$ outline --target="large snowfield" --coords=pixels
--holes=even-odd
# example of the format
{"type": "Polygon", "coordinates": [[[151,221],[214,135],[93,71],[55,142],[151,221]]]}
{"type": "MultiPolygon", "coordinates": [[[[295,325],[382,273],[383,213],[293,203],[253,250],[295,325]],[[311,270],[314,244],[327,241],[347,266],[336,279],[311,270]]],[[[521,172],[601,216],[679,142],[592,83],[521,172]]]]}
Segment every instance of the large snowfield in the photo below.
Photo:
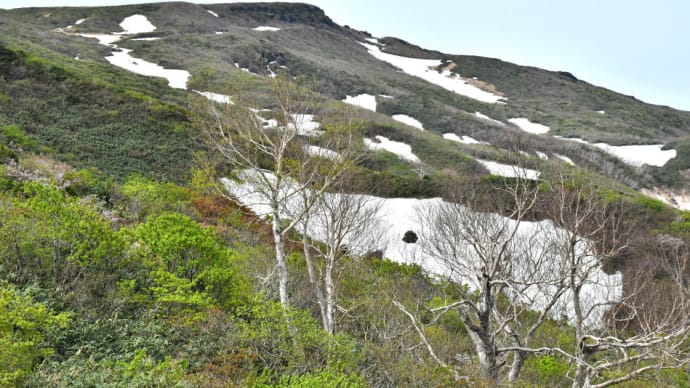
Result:
{"type": "MultiPolygon", "coordinates": [[[[377,246],[362,247],[353,241],[348,241],[352,252],[363,254],[370,251],[381,250],[384,257],[400,263],[419,265],[431,274],[442,277],[450,276],[476,290],[477,277],[469,272],[458,275],[425,249],[425,238],[436,233],[424,215],[426,210],[452,206],[457,211],[478,215],[468,208],[449,204],[440,199],[388,198],[354,195],[367,201],[367,211],[376,213],[372,234],[376,235],[377,246]],[[414,232],[420,240],[416,243],[407,243],[402,239],[407,231],[414,232]]],[[[527,279],[537,270],[543,276],[552,276],[563,271],[560,262],[547,243],[549,237],[561,236],[565,231],[555,226],[549,221],[530,222],[524,221],[520,223],[496,214],[483,214],[509,230],[517,230],[514,246],[530,250],[524,257],[542,257],[538,268],[533,268],[533,263],[513,263],[515,277],[527,279]]],[[[583,254],[585,270],[590,273],[589,280],[585,281],[582,292],[590,304],[586,307],[617,300],[622,296],[622,278],[620,273],[606,274],[601,268],[587,264],[595,259],[583,254]]],[[[239,175],[244,181],[221,180],[226,189],[259,216],[263,217],[271,213],[267,197],[257,187],[259,172],[245,171],[239,175]]],[[[521,292],[520,298],[529,303],[536,309],[543,308],[556,289],[551,286],[538,287],[532,286],[521,292]]],[[[287,205],[283,212],[284,216],[298,213],[300,208],[300,197],[294,184],[286,183],[280,193],[280,200],[287,205]]],[[[575,315],[573,309],[568,302],[568,292],[558,300],[553,313],[556,318],[565,315],[571,318],[575,315]]],[[[465,265],[479,274],[480,259],[467,243],[461,249],[467,261],[465,265]]],[[[601,319],[606,307],[593,307],[596,311],[585,323],[596,325],[601,319]]],[[[326,233],[317,226],[307,232],[313,238],[318,239],[326,233]]],[[[585,241],[575,249],[587,253],[591,247],[585,241]]],[[[273,182],[276,178],[269,172],[263,171],[264,177],[273,182]]],[[[333,199],[341,194],[325,194],[333,199]]],[[[522,255],[516,253],[515,260],[521,260],[522,255]]]]}

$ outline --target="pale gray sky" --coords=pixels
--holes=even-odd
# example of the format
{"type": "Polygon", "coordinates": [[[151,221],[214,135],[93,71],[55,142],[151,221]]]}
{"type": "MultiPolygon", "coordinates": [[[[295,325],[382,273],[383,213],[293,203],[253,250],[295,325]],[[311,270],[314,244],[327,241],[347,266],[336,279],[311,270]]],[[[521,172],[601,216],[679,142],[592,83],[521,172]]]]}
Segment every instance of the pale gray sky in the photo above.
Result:
{"type": "MultiPolygon", "coordinates": [[[[554,70],[568,71],[588,82],[632,95],[646,102],[690,110],[690,52],[687,41],[690,37],[690,2],[674,0],[449,0],[423,1],[385,0],[312,0],[306,2],[319,6],[337,23],[368,31],[377,37],[395,36],[426,48],[457,54],[471,54],[499,58],[511,62],[554,70]]],[[[133,0],[0,0],[0,9],[33,6],[94,6],[153,2],[133,0]]],[[[226,3],[234,1],[193,1],[199,3],[226,3]]]]}

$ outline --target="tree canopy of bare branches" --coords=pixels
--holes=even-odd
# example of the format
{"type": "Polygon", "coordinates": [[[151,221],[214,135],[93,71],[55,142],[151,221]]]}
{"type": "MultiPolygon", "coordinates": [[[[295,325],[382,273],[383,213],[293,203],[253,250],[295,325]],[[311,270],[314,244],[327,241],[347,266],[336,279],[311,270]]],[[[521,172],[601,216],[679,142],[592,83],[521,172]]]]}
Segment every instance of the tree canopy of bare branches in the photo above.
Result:
{"type": "Polygon", "coordinates": [[[311,120],[320,108],[320,98],[307,88],[295,84],[283,76],[273,79],[268,99],[261,100],[272,108],[268,113],[261,110],[256,96],[246,93],[232,98],[235,103],[227,104],[205,103],[197,116],[203,130],[203,140],[207,147],[217,158],[224,171],[229,172],[233,179],[224,179],[220,192],[232,199],[249,205],[264,207],[270,219],[274,243],[279,295],[280,301],[286,308],[289,304],[288,285],[288,271],[286,263],[285,238],[311,210],[313,205],[338,179],[351,164],[354,151],[355,127],[348,119],[321,123],[319,131],[311,120]],[[229,194],[226,190],[241,187],[244,198],[236,198],[238,191],[229,194]],[[288,207],[300,200],[302,204],[300,211],[288,207]],[[266,120],[260,115],[272,114],[275,119],[266,120]]]}

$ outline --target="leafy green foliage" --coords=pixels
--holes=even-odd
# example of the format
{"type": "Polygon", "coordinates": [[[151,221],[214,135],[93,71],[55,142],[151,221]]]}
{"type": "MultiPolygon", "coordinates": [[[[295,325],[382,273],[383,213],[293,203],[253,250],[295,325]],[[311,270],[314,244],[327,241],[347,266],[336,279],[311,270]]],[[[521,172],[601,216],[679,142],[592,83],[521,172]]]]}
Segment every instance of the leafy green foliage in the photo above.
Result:
{"type": "Polygon", "coordinates": [[[145,223],[141,224],[133,231],[132,236],[134,249],[130,253],[130,261],[140,262],[144,265],[137,278],[121,282],[121,286],[129,292],[135,300],[141,300],[164,305],[170,308],[179,307],[183,310],[202,311],[218,304],[227,308],[237,306],[246,296],[246,284],[242,277],[233,269],[234,258],[232,252],[225,248],[212,229],[202,227],[188,217],[177,213],[164,213],[150,218],[145,223]]]}
{"type": "Polygon", "coordinates": [[[30,138],[23,132],[19,126],[15,125],[6,125],[1,128],[0,136],[5,139],[5,143],[12,143],[27,150],[30,150],[36,147],[37,144],[35,140],[30,138]]]}
{"type": "Polygon", "coordinates": [[[55,350],[47,339],[55,332],[66,327],[69,321],[69,313],[56,313],[43,304],[34,302],[30,296],[23,293],[7,282],[0,282],[0,386],[11,386],[19,383],[30,373],[36,362],[52,354],[55,350]]]}
{"type": "Polygon", "coordinates": [[[363,388],[367,386],[366,382],[359,376],[352,374],[346,374],[334,369],[327,368],[322,370],[316,371],[294,376],[290,375],[281,375],[277,383],[268,375],[262,375],[252,384],[256,388],[282,387],[317,388],[363,388]]]}
{"type": "Polygon", "coordinates": [[[133,175],[128,178],[120,188],[120,191],[126,202],[128,212],[137,215],[137,219],[142,219],[151,214],[155,214],[165,211],[180,211],[189,206],[192,198],[189,191],[172,183],[166,182],[158,182],[140,175],[133,175]]]}

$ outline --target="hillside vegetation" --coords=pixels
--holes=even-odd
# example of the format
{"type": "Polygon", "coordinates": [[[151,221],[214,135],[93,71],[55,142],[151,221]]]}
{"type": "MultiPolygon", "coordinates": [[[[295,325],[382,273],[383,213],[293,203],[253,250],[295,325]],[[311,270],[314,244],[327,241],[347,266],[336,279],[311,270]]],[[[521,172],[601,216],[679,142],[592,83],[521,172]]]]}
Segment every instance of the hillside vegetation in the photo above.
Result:
{"type": "MultiPolygon", "coordinates": [[[[0,386],[291,386],[301,387],[584,386],[613,383],[632,387],[689,386],[690,215],[639,193],[643,187],[682,190],[688,186],[690,113],[653,105],[587,83],[571,74],[519,66],[496,59],[438,53],[391,37],[375,40],[383,53],[438,60],[451,72],[506,97],[502,104],[481,102],[410,75],[371,55],[361,43],[375,42],[369,33],[338,25],[311,5],[274,3],[201,5],[176,2],[113,7],[27,8],[0,12],[0,386]],[[387,257],[378,240],[358,251],[353,241],[379,238],[375,216],[376,201],[443,198],[448,213],[434,213],[434,208],[396,209],[401,214],[415,214],[420,228],[399,236],[418,257],[387,257]],[[621,294],[609,301],[597,324],[528,299],[530,280],[567,298],[605,279],[620,279],[621,294]],[[185,88],[170,88],[164,78],[143,76],[112,65],[104,58],[125,47],[138,58],[192,74],[185,88]],[[592,145],[598,141],[613,145],[662,144],[678,153],[661,167],[632,165],[592,145]],[[117,33],[121,20],[138,13],[157,27],[153,32],[124,35],[114,49],[78,33],[117,33]],[[238,185],[252,183],[252,171],[273,211],[264,217],[243,198],[233,198],[223,177],[238,185]],[[302,233],[309,222],[355,233],[347,238],[302,233]],[[528,133],[507,120],[522,117],[551,128],[547,134],[528,133]],[[432,264],[413,260],[433,249],[453,272],[431,271],[432,264]],[[367,93],[376,101],[375,111],[342,103],[343,98],[367,93]],[[544,228],[525,243],[517,238],[519,224],[544,228]],[[301,211],[281,194],[295,186],[307,188],[292,194],[304,200],[301,211]],[[551,280],[518,277],[559,274],[565,267],[578,275],[551,280]],[[421,121],[424,131],[393,119],[400,113],[421,121]],[[312,133],[303,133],[296,116],[318,122],[312,133]],[[228,97],[234,104],[217,103],[200,95],[201,91],[228,97]],[[468,270],[476,256],[486,265],[468,270]],[[571,257],[556,270],[555,257],[571,257]],[[554,135],[583,139],[591,144],[560,139],[554,135]],[[457,143],[443,134],[472,139],[457,143]],[[538,179],[525,179],[526,171],[538,172],[538,179]],[[260,25],[280,30],[253,30],[260,25]]],[[[585,304],[599,300],[584,292],[585,304]]]]}

